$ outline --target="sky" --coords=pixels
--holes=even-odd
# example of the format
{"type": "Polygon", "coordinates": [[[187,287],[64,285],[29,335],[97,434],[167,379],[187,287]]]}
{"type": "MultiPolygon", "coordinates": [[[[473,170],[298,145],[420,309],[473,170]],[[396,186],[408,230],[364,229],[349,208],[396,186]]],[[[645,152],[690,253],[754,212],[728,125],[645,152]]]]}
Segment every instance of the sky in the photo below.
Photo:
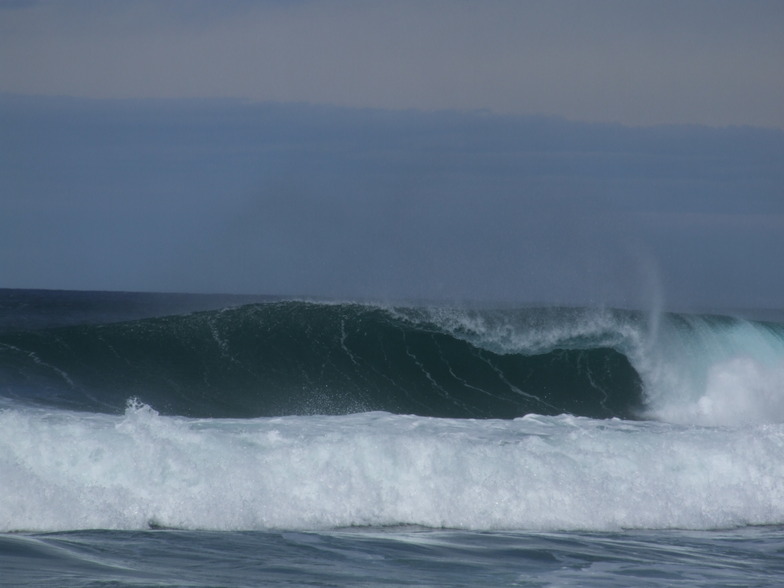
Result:
{"type": "Polygon", "coordinates": [[[393,300],[416,299],[683,307],[782,308],[784,229],[784,3],[722,1],[395,1],[82,1],[0,1],[0,287],[251,293],[393,300]]]}

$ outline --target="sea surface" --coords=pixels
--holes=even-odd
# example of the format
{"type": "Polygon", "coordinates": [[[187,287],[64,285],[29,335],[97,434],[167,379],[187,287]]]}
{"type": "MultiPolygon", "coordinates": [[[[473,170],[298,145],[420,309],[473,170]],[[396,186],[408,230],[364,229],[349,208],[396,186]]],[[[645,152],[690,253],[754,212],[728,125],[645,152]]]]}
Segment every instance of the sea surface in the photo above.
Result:
{"type": "Polygon", "coordinates": [[[399,305],[257,297],[125,293],[0,290],[0,586],[706,586],[777,586],[784,577],[784,313],[672,313],[601,308],[399,305]]]}

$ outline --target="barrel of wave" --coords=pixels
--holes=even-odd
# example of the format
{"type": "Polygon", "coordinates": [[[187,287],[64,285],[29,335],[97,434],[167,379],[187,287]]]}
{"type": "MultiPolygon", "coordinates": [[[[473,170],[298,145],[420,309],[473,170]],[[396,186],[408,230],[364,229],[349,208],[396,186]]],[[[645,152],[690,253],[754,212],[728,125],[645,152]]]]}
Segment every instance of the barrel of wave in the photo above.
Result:
{"type": "Polygon", "coordinates": [[[656,338],[636,363],[645,384],[649,416],[667,422],[713,426],[739,426],[784,423],[784,325],[708,315],[665,315],[656,338]]]}

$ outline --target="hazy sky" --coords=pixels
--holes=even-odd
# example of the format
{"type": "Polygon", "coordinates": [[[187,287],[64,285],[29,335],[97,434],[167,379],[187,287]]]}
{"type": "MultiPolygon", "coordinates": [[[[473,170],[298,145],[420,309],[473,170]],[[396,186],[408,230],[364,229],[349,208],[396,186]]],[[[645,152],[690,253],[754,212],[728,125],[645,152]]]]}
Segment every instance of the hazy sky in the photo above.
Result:
{"type": "Polygon", "coordinates": [[[467,299],[649,305],[662,296],[665,306],[782,307],[784,227],[784,3],[704,1],[492,2],[354,2],[350,1],[0,2],[0,287],[201,291],[350,297],[467,299]]]}
{"type": "Polygon", "coordinates": [[[108,98],[240,97],[254,100],[328,103],[356,107],[436,109],[488,109],[496,113],[547,114],[581,120],[621,122],[627,124],[694,123],[714,125],[743,124],[784,127],[784,4],[780,0],[744,2],[733,0],[555,0],[525,1],[399,0],[383,2],[343,0],[167,1],[71,0],[67,2],[0,2],[0,91],[108,98]]]}

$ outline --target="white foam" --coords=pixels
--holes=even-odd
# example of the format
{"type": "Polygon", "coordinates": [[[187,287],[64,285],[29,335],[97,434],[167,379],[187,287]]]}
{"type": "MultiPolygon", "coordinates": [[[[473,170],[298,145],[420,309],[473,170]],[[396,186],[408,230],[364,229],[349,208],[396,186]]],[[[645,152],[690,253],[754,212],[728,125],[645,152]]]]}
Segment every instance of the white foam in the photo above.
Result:
{"type": "Polygon", "coordinates": [[[736,319],[718,321],[696,316],[663,321],[659,338],[644,354],[630,354],[645,383],[650,416],[670,422],[687,424],[744,426],[749,424],[784,423],[784,328],[736,319]]]}
{"type": "Polygon", "coordinates": [[[784,524],[784,425],[737,428],[692,427],[650,422],[601,421],[569,417],[527,417],[513,421],[448,420],[372,413],[339,417],[294,417],[248,420],[193,420],[160,416],[147,406],[133,405],[122,417],[15,409],[0,411],[0,530],[141,529],[151,524],[183,528],[218,529],[316,529],[360,525],[411,525],[479,529],[526,529],[713,528],[752,524],[784,524]]]}

